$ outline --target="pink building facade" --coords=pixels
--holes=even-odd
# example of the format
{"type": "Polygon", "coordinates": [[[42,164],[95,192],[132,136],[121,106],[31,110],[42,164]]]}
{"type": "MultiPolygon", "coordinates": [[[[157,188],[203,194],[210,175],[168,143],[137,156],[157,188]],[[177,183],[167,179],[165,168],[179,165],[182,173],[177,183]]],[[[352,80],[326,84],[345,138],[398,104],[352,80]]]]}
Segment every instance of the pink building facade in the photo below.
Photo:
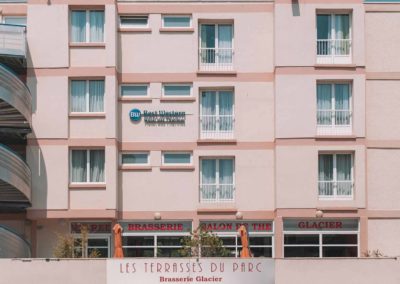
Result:
{"type": "Polygon", "coordinates": [[[244,222],[249,230],[251,247],[255,256],[278,258],[303,257],[362,257],[375,249],[388,256],[399,256],[400,216],[397,169],[400,165],[399,122],[397,93],[400,66],[395,53],[399,44],[395,27],[400,18],[400,2],[388,4],[380,1],[235,1],[185,2],[145,1],[30,1],[23,3],[0,3],[6,42],[3,63],[13,69],[6,87],[31,101],[31,106],[23,108],[4,94],[1,98],[6,106],[16,110],[22,124],[14,125],[15,119],[4,124],[1,138],[6,146],[2,157],[4,192],[13,191],[4,197],[5,208],[0,215],[2,234],[10,239],[17,236],[25,240],[33,257],[52,257],[58,234],[71,234],[78,237],[82,223],[89,226],[89,249],[98,249],[105,258],[113,255],[111,229],[114,223],[122,224],[124,252],[128,257],[175,257],[179,248],[181,239],[200,226],[218,234],[234,257],[241,248],[236,228],[244,222]],[[22,44],[16,47],[9,30],[16,34],[26,27],[22,44]],[[6,165],[19,162],[19,174],[6,165]],[[10,51],[21,51],[18,62],[10,51]],[[20,152],[21,159],[10,151],[20,152]]]}

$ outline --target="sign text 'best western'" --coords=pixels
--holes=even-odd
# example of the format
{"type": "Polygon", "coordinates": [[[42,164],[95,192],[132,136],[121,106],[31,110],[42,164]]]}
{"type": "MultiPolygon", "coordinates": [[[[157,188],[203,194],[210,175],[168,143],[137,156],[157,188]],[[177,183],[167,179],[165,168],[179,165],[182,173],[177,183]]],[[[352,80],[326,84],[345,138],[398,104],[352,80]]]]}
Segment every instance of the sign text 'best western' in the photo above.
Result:
{"type": "Polygon", "coordinates": [[[152,111],[146,110],[142,111],[138,109],[133,109],[129,112],[129,116],[132,122],[139,122],[143,117],[143,119],[145,123],[160,123],[169,124],[184,123],[186,118],[186,112],[184,111],[170,111],[164,110],[152,111]]]}

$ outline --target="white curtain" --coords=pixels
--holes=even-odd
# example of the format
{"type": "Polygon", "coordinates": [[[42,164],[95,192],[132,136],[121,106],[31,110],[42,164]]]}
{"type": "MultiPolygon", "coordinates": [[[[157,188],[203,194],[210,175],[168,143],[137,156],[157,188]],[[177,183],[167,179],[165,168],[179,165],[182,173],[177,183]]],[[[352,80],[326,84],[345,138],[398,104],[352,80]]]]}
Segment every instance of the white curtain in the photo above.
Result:
{"type": "Polygon", "coordinates": [[[201,42],[200,44],[202,49],[201,54],[201,62],[204,63],[215,63],[215,41],[216,37],[215,30],[215,25],[208,25],[202,24],[201,27],[201,42]]]}
{"type": "Polygon", "coordinates": [[[90,42],[104,42],[104,11],[90,11],[90,42]]]}
{"type": "Polygon", "coordinates": [[[72,42],[86,42],[86,11],[72,11],[71,14],[71,25],[72,23],[71,32],[71,38],[72,42]]]}
{"type": "Polygon", "coordinates": [[[216,199],[216,160],[214,159],[204,159],[200,162],[202,163],[201,168],[202,174],[201,178],[202,186],[202,192],[201,190],[202,199],[210,200],[211,199],[216,199]]]}
{"type": "Polygon", "coordinates": [[[319,157],[319,193],[321,195],[333,195],[333,184],[329,181],[333,181],[333,155],[327,154],[320,154],[319,157]]]}
{"type": "Polygon", "coordinates": [[[337,188],[337,194],[340,195],[351,195],[352,193],[352,181],[351,183],[352,178],[351,173],[352,163],[352,159],[350,154],[338,154],[337,157],[337,179],[338,183],[337,188]]]}
{"type": "Polygon", "coordinates": [[[102,80],[91,80],[93,81],[89,81],[89,111],[92,112],[103,112],[104,110],[104,81],[102,80]]]}
{"type": "Polygon", "coordinates": [[[216,92],[214,91],[203,91],[201,97],[201,104],[202,126],[202,131],[215,131],[216,129],[216,92]]]}
{"type": "Polygon", "coordinates": [[[317,119],[317,124],[320,125],[330,125],[332,122],[332,86],[329,84],[317,84],[317,112],[318,110],[317,119]]]}
{"type": "Polygon", "coordinates": [[[335,18],[335,33],[336,31],[335,38],[338,39],[349,39],[350,26],[350,22],[349,15],[344,14],[342,15],[336,15],[335,18]]]}
{"type": "Polygon", "coordinates": [[[349,125],[350,123],[350,85],[348,84],[335,84],[335,106],[336,114],[335,118],[337,126],[338,125],[349,125]]]}
{"type": "Polygon", "coordinates": [[[221,131],[232,131],[233,129],[233,93],[230,91],[220,91],[219,94],[219,108],[220,122],[219,127],[221,131]]]}
{"type": "Polygon", "coordinates": [[[91,150],[90,153],[90,182],[104,182],[104,177],[105,159],[105,155],[104,150],[91,150]]]}
{"type": "Polygon", "coordinates": [[[227,200],[232,200],[233,198],[233,159],[220,159],[219,162],[219,174],[220,194],[220,198],[227,200]]]}
{"type": "Polygon", "coordinates": [[[71,181],[74,182],[87,182],[87,154],[86,150],[73,150],[71,156],[72,169],[71,174],[71,181]]]}
{"type": "Polygon", "coordinates": [[[73,80],[75,81],[71,81],[71,111],[74,112],[85,112],[87,111],[86,106],[86,82],[84,81],[79,81],[73,80]]]}
{"type": "Polygon", "coordinates": [[[232,25],[218,25],[218,34],[219,62],[222,63],[232,63],[232,47],[233,29],[232,25]]]}

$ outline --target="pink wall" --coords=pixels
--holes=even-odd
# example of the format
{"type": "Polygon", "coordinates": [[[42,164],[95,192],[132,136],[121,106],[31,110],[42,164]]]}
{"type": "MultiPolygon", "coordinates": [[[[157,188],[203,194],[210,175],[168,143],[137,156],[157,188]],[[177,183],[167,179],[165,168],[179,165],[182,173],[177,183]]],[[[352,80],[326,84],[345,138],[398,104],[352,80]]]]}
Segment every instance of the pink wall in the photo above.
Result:
{"type": "Polygon", "coordinates": [[[275,33],[275,50],[276,66],[312,66],[316,64],[316,15],[318,10],[331,11],[333,12],[346,10],[352,13],[353,64],[359,66],[365,66],[364,19],[364,8],[362,3],[357,4],[352,2],[348,4],[343,2],[336,4],[330,3],[333,1],[315,3],[315,1],[305,2],[299,1],[300,4],[298,9],[296,4],[292,5],[288,3],[280,4],[278,1],[275,5],[275,31],[285,31],[275,33]]]}

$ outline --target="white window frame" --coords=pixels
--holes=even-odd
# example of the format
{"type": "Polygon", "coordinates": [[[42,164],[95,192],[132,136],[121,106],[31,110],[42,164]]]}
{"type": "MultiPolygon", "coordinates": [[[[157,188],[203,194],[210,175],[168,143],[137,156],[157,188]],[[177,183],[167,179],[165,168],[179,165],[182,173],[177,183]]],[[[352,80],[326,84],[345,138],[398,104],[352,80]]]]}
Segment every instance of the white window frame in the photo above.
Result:
{"type": "Polygon", "coordinates": [[[149,21],[150,19],[149,14],[121,14],[123,15],[119,15],[119,27],[122,29],[136,29],[134,28],[140,29],[145,28],[149,28],[149,21]],[[121,17],[141,18],[146,18],[147,20],[147,21],[146,25],[128,25],[130,24],[124,25],[122,24],[121,17]]]}
{"type": "MultiPolygon", "coordinates": [[[[353,118],[352,113],[353,115],[353,101],[352,103],[353,95],[353,86],[352,82],[346,81],[317,81],[317,88],[318,90],[318,85],[330,85],[331,87],[331,110],[332,112],[336,112],[336,97],[335,86],[339,84],[339,85],[343,85],[345,84],[349,85],[349,103],[350,121],[349,125],[344,125],[336,124],[336,120],[332,118],[332,123],[333,124],[329,125],[318,124],[318,119],[317,121],[317,125],[318,127],[322,127],[326,126],[335,127],[352,126],[353,118]]],[[[318,107],[318,92],[317,95],[317,112],[321,111],[318,107]]],[[[322,111],[324,111],[323,108],[322,111]]]]}
{"type": "MultiPolygon", "coordinates": [[[[148,233],[124,233],[123,232],[122,237],[131,237],[129,236],[138,237],[153,237],[154,242],[152,246],[122,246],[123,249],[136,248],[148,248],[146,249],[152,248],[153,250],[153,257],[158,257],[157,254],[157,250],[159,247],[162,248],[178,248],[178,246],[158,246],[157,241],[157,237],[188,237],[190,236],[190,232],[180,233],[181,232],[167,233],[156,233],[152,234],[147,232],[148,233]]],[[[180,249],[184,246],[179,246],[180,249]]]]}
{"type": "Polygon", "coordinates": [[[123,166],[149,166],[150,164],[150,152],[148,151],[133,151],[135,152],[129,151],[131,152],[120,152],[119,156],[120,160],[120,165],[123,166]],[[125,154],[146,154],[147,156],[147,163],[123,163],[122,156],[125,154]]]}
{"type": "Polygon", "coordinates": [[[72,17],[71,15],[70,18],[70,42],[73,43],[101,43],[99,44],[105,43],[106,33],[106,28],[105,30],[106,25],[105,10],[103,9],[72,9],[71,8],[70,13],[72,16],[72,12],[77,11],[85,11],[86,15],[86,23],[85,27],[86,31],[85,33],[86,37],[84,42],[73,42],[72,39],[72,17]],[[102,11],[104,14],[104,19],[103,36],[103,40],[102,42],[92,41],[90,39],[90,12],[92,11],[102,11]]]}
{"type": "Polygon", "coordinates": [[[192,28],[193,26],[193,24],[192,15],[188,14],[189,15],[183,15],[167,14],[163,14],[162,17],[162,27],[166,29],[185,29],[192,28]],[[165,20],[164,22],[165,17],[170,18],[189,18],[189,26],[185,27],[169,27],[165,26],[165,20]]]}
{"type": "Polygon", "coordinates": [[[119,89],[119,94],[120,98],[145,98],[149,97],[149,94],[150,84],[142,83],[137,84],[131,83],[129,84],[120,84],[119,89]],[[146,95],[134,96],[125,95],[124,97],[122,94],[122,88],[126,86],[128,87],[133,86],[142,87],[146,87],[146,95]]]}
{"type": "Polygon", "coordinates": [[[234,139],[235,127],[235,93],[234,89],[229,88],[225,89],[200,89],[200,107],[199,114],[200,118],[199,125],[199,131],[200,139],[234,139]],[[206,135],[207,131],[203,132],[202,127],[202,116],[203,98],[202,96],[204,92],[215,92],[216,100],[216,123],[215,137],[208,137],[211,135],[206,135]],[[220,132],[219,127],[220,123],[219,123],[221,115],[220,112],[219,96],[220,92],[225,92],[232,92],[232,129],[230,132],[220,132]],[[223,133],[226,135],[221,135],[223,133]]]}
{"type": "Polygon", "coordinates": [[[165,98],[188,98],[193,97],[193,84],[189,83],[163,83],[162,86],[162,97],[165,98]],[[190,92],[189,95],[182,96],[176,95],[165,95],[165,87],[169,87],[167,86],[186,86],[190,88],[190,92]]]}
{"type": "Polygon", "coordinates": [[[234,203],[236,200],[236,179],[235,175],[236,171],[236,161],[235,157],[210,157],[204,156],[199,158],[200,166],[200,183],[199,181],[200,187],[200,203],[234,203]],[[202,179],[202,161],[205,160],[216,160],[216,190],[218,191],[219,188],[221,184],[219,182],[219,161],[222,160],[226,160],[224,159],[229,159],[233,160],[233,171],[232,175],[233,183],[232,181],[233,199],[224,201],[226,200],[221,201],[218,197],[210,202],[210,200],[206,200],[202,201],[201,194],[201,190],[203,186],[202,179]]]}
{"type": "Polygon", "coordinates": [[[355,258],[360,256],[360,228],[356,231],[302,231],[304,232],[296,231],[283,231],[282,246],[282,256],[285,258],[296,258],[294,257],[285,257],[284,253],[285,247],[319,247],[319,254],[318,258],[326,258],[328,259],[332,257],[323,257],[323,247],[357,247],[357,257],[347,257],[350,258],[355,258]],[[332,245],[324,245],[322,242],[323,238],[321,237],[324,235],[357,235],[357,245],[346,245],[342,244],[332,245]],[[319,235],[319,244],[307,244],[285,245],[285,235],[319,235]]]}
{"type": "MultiPolygon", "coordinates": [[[[258,247],[265,248],[271,248],[272,252],[271,258],[275,258],[275,254],[274,231],[268,233],[264,232],[249,232],[248,234],[249,238],[252,237],[271,237],[271,245],[255,245],[249,244],[249,245],[251,251],[251,247],[258,248],[258,247]]],[[[235,258],[239,258],[240,256],[240,251],[242,247],[242,246],[238,244],[238,240],[241,236],[237,233],[229,232],[217,232],[214,234],[221,238],[228,237],[235,237],[235,245],[223,246],[227,248],[229,247],[230,248],[234,247],[235,249],[235,258]]],[[[272,229],[275,230],[275,228],[272,229]]]]}
{"type": "Polygon", "coordinates": [[[106,97],[106,88],[105,83],[106,85],[105,79],[84,79],[72,78],[74,79],[70,79],[69,87],[70,107],[70,113],[73,114],[80,114],[84,113],[95,114],[105,114],[106,112],[105,95],[106,97]],[[91,112],[90,109],[90,97],[89,88],[90,90],[89,83],[91,81],[103,81],[104,83],[103,105],[103,112],[91,112]],[[71,86],[73,81],[85,81],[85,88],[86,92],[85,94],[86,106],[86,110],[81,112],[74,112],[71,110],[72,106],[72,88],[71,86]]]}
{"type": "Polygon", "coordinates": [[[165,166],[189,166],[193,165],[193,153],[191,152],[179,151],[181,152],[168,151],[164,151],[166,152],[162,152],[162,165],[165,166]],[[165,154],[189,154],[190,156],[190,162],[188,163],[166,163],[165,160],[165,154]]]}
{"type": "Polygon", "coordinates": [[[353,45],[353,41],[352,20],[353,20],[352,13],[351,11],[345,12],[334,12],[336,11],[328,12],[321,12],[317,11],[315,19],[316,23],[316,36],[317,46],[318,44],[318,20],[317,22],[318,15],[329,15],[331,20],[330,19],[331,29],[331,38],[328,40],[336,40],[336,23],[335,19],[336,15],[349,15],[349,39],[350,43],[349,50],[349,54],[347,55],[342,55],[336,54],[336,51],[334,54],[326,55],[319,55],[317,49],[317,63],[319,61],[318,58],[329,57],[334,58],[332,59],[336,58],[336,60],[333,60],[332,64],[346,64],[346,63],[350,64],[352,60],[353,48],[352,43],[353,45]],[[337,61],[337,58],[348,58],[351,60],[350,61],[345,59],[345,62],[337,61]]]}
{"type": "MultiPolygon", "coordinates": [[[[111,258],[111,251],[110,247],[111,241],[111,235],[109,234],[88,234],[88,240],[91,239],[107,239],[108,247],[107,245],[108,253],[108,258],[111,258]]],[[[82,235],[80,234],[73,234],[73,238],[76,239],[82,239],[82,235]]],[[[100,248],[106,248],[104,247],[96,247],[90,246],[90,248],[95,248],[93,249],[100,248]]],[[[89,251],[89,245],[86,247],[87,251],[87,255],[89,256],[88,249],[89,251]]],[[[82,250],[82,247],[81,248],[82,250]]]]}
{"type": "Polygon", "coordinates": [[[71,148],[69,151],[69,173],[70,171],[69,178],[69,183],[75,185],[85,184],[98,185],[102,185],[106,184],[106,153],[105,148],[89,148],[91,149],[83,148],[71,148]],[[91,182],[90,179],[90,151],[92,151],[93,150],[103,150],[105,159],[104,164],[104,181],[100,182],[91,182]],[[73,182],[72,179],[72,152],[74,151],[77,150],[82,151],[82,150],[86,151],[86,172],[87,170],[86,182],[73,182]]]}
{"type": "Polygon", "coordinates": [[[318,153],[318,162],[319,160],[319,156],[322,155],[332,155],[333,157],[333,178],[332,182],[334,186],[333,192],[333,196],[322,195],[322,197],[319,193],[319,182],[323,182],[325,181],[320,181],[318,176],[318,196],[319,200],[353,200],[354,198],[355,185],[354,174],[354,166],[355,156],[354,152],[323,152],[323,151],[318,153]],[[348,196],[338,196],[337,193],[337,181],[338,183],[337,176],[337,155],[350,155],[351,157],[351,178],[352,190],[352,194],[348,196]]]}

